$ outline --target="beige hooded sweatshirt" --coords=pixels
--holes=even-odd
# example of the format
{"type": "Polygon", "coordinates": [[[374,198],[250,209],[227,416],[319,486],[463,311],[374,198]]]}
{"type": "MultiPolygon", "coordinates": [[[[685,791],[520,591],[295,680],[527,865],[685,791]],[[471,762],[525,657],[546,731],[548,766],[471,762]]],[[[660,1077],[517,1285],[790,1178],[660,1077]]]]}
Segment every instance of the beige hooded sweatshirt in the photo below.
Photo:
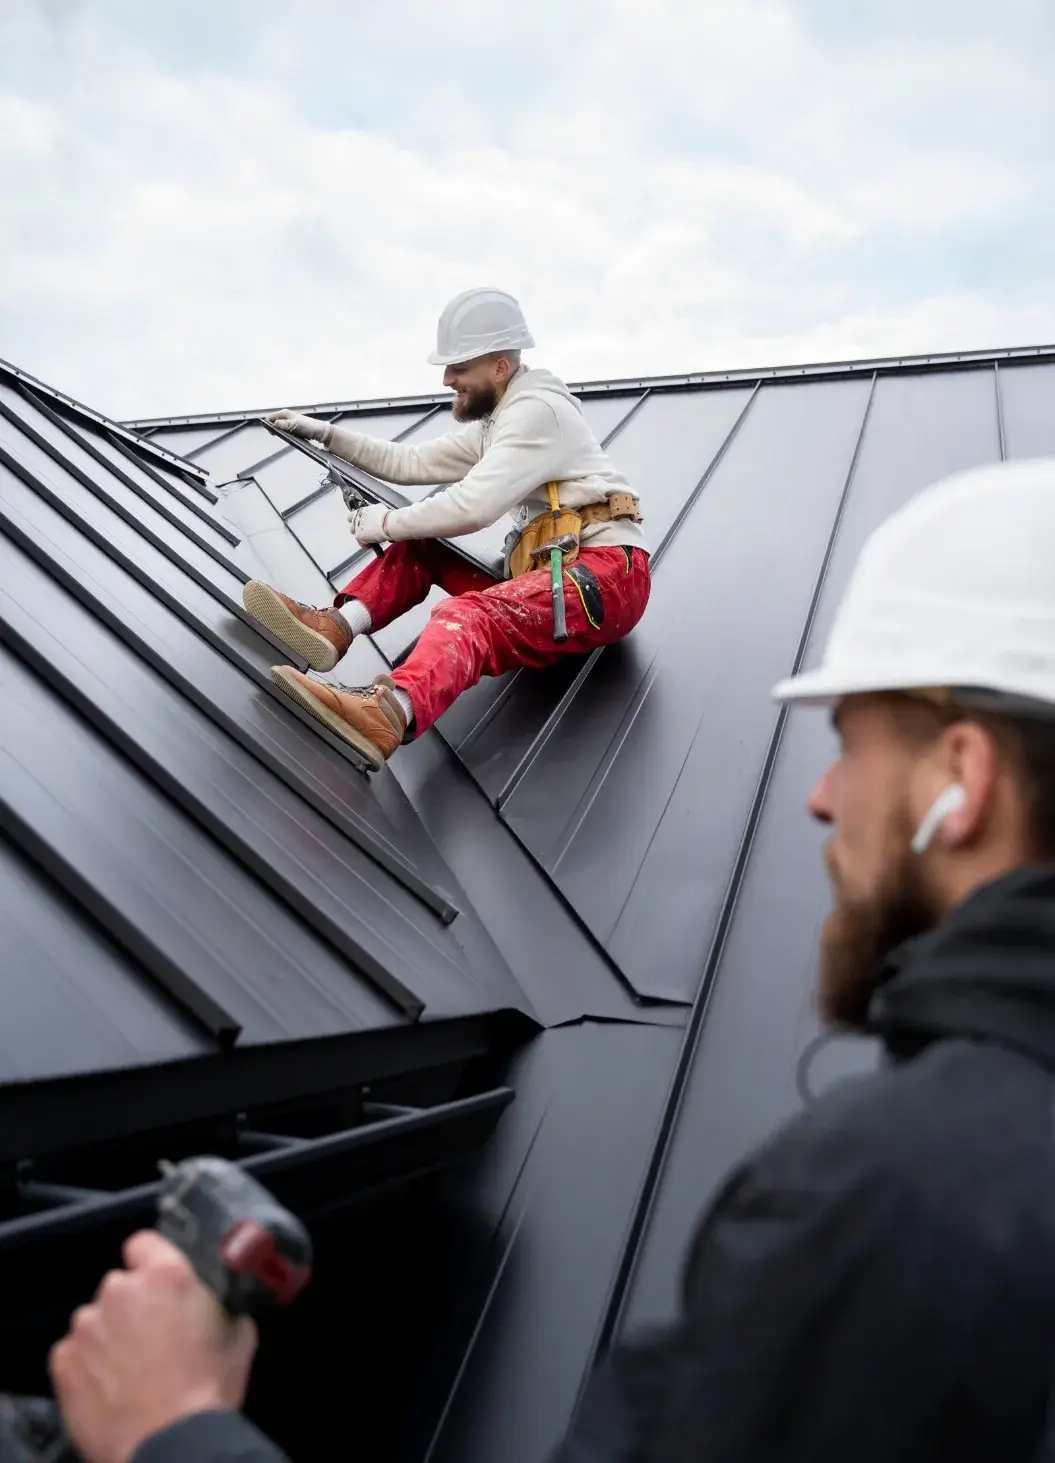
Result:
{"type": "MultiPolygon", "coordinates": [[[[598,443],[568,387],[550,371],[519,366],[493,414],[430,441],[418,444],[389,442],[334,426],[329,433],[328,449],[385,481],[406,485],[452,484],[423,500],[388,513],[385,534],[391,541],[459,537],[490,526],[509,513],[518,529],[549,508],[546,484],[557,481],[562,507],[577,508],[604,502],[611,493],[632,491],[598,443]]],[[[624,545],[649,549],[641,525],[624,520],[600,524],[583,531],[582,544],[595,547],[624,545]]]]}

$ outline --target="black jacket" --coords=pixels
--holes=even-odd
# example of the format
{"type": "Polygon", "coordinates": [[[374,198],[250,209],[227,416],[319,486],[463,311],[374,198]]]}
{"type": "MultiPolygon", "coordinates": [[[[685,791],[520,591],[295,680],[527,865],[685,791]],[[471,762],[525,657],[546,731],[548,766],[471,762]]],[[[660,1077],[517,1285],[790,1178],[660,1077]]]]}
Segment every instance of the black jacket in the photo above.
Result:
{"type": "Polygon", "coordinates": [[[559,1453],[560,1463],[993,1463],[1036,1459],[1042,1447],[1055,1351],[1055,868],[1020,870],[977,892],[937,928],[895,952],[872,1005],[871,1022],[892,1060],[878,1074],[838,1084],[787,1125],[730,1178],[695,1234],[685,1272],[682,1320],[664,1338],[617,1350],[594,1377],[573,1432],[559,1453]]]}
{"type": "MultiPolygon", "coordinates": [[[[135,1453],[132,1463],[288,1463],[285,1454],[239,1413],[217,1411],[197,1414],[153,1435],[135,1453]]],[[[348,1456],[355,1457],[354,1439],[348,1456]]]]}

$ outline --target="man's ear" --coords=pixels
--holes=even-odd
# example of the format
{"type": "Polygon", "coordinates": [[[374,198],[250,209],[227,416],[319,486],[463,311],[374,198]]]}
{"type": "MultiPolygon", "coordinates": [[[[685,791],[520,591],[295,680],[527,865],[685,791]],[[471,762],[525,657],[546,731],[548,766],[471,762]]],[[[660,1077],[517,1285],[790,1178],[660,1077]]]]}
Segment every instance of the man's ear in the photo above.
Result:
{"type": "Polygon", "coordinates": [[[938,752],[949,784],[963,789],[963,794],[942,821],[941,835],[948,846],[955,847],[974,840],[992,814],[1001,770],[999,750],[991,733],[976,721],[964,720],[949,726],[939,740],[938,752]]]}

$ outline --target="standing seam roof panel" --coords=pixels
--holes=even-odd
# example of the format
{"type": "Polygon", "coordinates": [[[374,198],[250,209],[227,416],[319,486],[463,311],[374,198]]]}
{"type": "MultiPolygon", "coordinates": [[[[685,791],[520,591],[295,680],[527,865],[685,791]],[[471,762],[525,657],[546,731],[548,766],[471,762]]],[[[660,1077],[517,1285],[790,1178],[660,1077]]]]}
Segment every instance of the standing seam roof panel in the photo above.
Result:
{"type": "Polygon", "coordinates": [[[551,874],[639,991],[690,999],[696,986],[776,714],[768,689],[790,666],[860,430],[871,383],[856,381],[764,387],[692,514],[691,522],[674,541],[657,577],[654,601],[637,633],[621,697],[615,659],[606,655],[502,812],[551,874]],[[547,792],[558,766],[564,779],[585,789],[577,803],[557,806],[547,792]],[[618,863],[599,881],[594,871],[618,829],[618,863]]]}
{"type": "MultiPolygon", "coordinates": [[[[349,776],[349,761],[311,728],[304,734],[275,694],[260,695],[254,687],[266,684],[263,671],[249,679],[239,657],[210,654],[211,637],[204,625],[185,612],[181,614],[105,554],[104,550],[78,533],[77,527],[52,511],[19,480],[7,477],[0,467],[0,523],[34,559],[185,696],[321,813],[397,875],[429,867],[435,884],[438,859],[410,806],[360,776],[349,776]],[[382,812],[382,798],[392,814],[382,812]]],[[[442,879],[437,890],[446,903],[453,896],[442,879]]]]}
{"type": "Polygon", "coordinates": [[[240,573],[231,556],[238,537],[208,502],[187,486],[178,485],[172,475],[165,475],[161,483],[145,465],[138,463],[101,434],[77,428],[47,407],[47,403],[26,398],[0,382],[0,398],[20,429],[36,432],[42,441],[97,483],[105,482],[108,490],[116,495],[118,489],[130,505],[141,506],[144,512],[154,511],[191,536],[234,573],[240,573]]]}
{"type": "Polygon", "coordinates": [[[212,1049],[212,1042],[165,996],[155,989],[147,973],[111,941],[105,932],[5,838],[0,835],[0,989],[5,1017],[0,1028],[0,1085],[79,1074],[91,1068],[106,1070],[193,1057],[212,1049]]]}
{"type": "MultiPolygon", "coordinates": [[[[709,990],[701,993],[702,1025],[680,1110],[625,1317],[626,1330],[670,1316],[676,1301],[680,1263],[691,1226],[734,1164],[800,1104],[794,1079],[801,1050],[817,1031],[809,999],[816,971],[820,921],[830,906],[820,853],[825,831],[812,827],[804,803],[811,787],[835,752],[835,741],[823,711],[795,707],[788,716],[741,888],[736,891],[732,924],[709,990]]],[[[879,378],[804,662],[809,667],[819,662],[837,604],[868,533],[918,491],[947,474],[997,459],[999,454],[992,370],[879,378]]],[[[855,1044],[853,1064],[862,1062],[855,1044]]]]}
{"type": "Polygon", "coordinates": [[[483,1002],[518,1004],[519,991],[502,977],[502,963],[491,945],[479,952],[486,982],[467,963],[454,931],[409,902],[411,897],[360,854],[358,849],[209,722],[191,704],[173,696],[170,687],[29,561],[12,552],[2,559],[4,572],[0,587],[0,627],[60,695],[76,701],[81,713],[172,799],[355,965],[369,948],[386,969],[405,969],[411,960],[438,974],[446,966],[479,987],[483,1002]]]}
{"type": "MultiPolygon", "coordinates": [[[[143,561],[143,543],[125,534],[126,522],[93,512],[103,531],[93,539],[82,537],[86,524],[75,512],[59,518],[47,503],[54,490],[39,496],[45,485],[40,478],[11,476],[0,469],[0,518],[24,545],[86,603],[100,605],[99,591],[109,605],[101,610],[110,626],[173,685],[227,730],[235,730],[236,741],[273,768],[283,785],[295,788],[330,825],[340,828],[407,886],[447,918],[463,909],[460,928],[452,935],[472,971],[488,972],[485,988],[525,1010],[523,995],[511,980],[484,926],[444,870],[446,889],[431,890],[414,865],[424,856],[434,878],[443,866],[409,805],[401,803],[401,820],[410,836],[382,816],[377,797],[360,777],[348,777],[348,760],[329,755],[313,724],[306,735],[296,733],[297,716],[272,687],[266,668],[276,656],[242,618],[223,615],[198,593],[198,607],[211,614],[216,636],[187,609],[196,599],[196,585],[176,580],[167,609],[157,598],[158,585],[151,575],[128,578],[125,556],[112,557],[115,531],[143,561]],[[263,697],[232,672],[234,666],[250,669],[242,654],[249,644],[261,645],[253,677],[266,693],[263,697]],[[226,651],[229,665],[214,657],[198,637],[202,634],[226,651]],[[161,631],[152,651],[141,638],[153,620],[161,631]],[[52,564],[57,545],[69,545],[60,563],[52,564]],[[243,705],[236,709],[231,694],[236,689],[243,705]],[[212,698],[220,693],[225,704],[221,710],[212,698]],[[42,524],[51,523],[45,539],[39,534],[42,524]],[[241,643],[234,654],[230,636],[241,643]],[[351,807],[357,800],[362,808],[357,815],[351,807]],[[184,624],[198,632],[188,637],[184,624]],[[94,562],[97,575],[86,572],[94,562]]],[[[70,478],[69,489],[90,512],[100,504],[70,478]]],[[[172,568],[169,560],[157,560],[156,575],[163,565],[172,568]]],[[[423,928],[433,916],[422,910],[423,928]]],[[[383,884],[385,874],[378,868],[374,877],[383,884]]]]}
{"type": "MultiPolygon", "coordinates": [[[[750,389],[740,388],[703,397],[649,398],[628,420],[609,448],[615,465],[626,474],[633,489],[641,494],[646,534],[654,551],[693,492],[751,395],[750,389]]],[[[544,672],[518,673],[481,684],[463,695],[439,723],[442,732],[487,795],[495,801],[510,782],[550,716],[583,666],[581,657],[570,657],[568,661],[544,672]]],[[[633,647],[640,632],[635,632],[625,646],[633,647]]]]}
{"type": "Polygon", "coordinates": [[[1003,409],[1007,456],[1020,458],[1055,455],[1055,364],[1001,367],[998,372],[1003,409]]]}

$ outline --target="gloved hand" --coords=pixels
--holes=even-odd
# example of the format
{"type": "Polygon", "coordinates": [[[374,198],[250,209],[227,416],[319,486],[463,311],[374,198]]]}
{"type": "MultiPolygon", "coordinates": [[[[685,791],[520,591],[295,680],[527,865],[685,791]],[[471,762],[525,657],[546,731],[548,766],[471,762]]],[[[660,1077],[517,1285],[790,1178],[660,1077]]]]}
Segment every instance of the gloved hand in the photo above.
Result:
{"type": "Polygon", "coordinates": [[[385,522],[390,511],[384,504],[369,504],[349,511],[347,515],[351,532],[360,544],[365,547],[385,540],[387,536],[385,532],[385,522]]]}
{"type": "Polygon", "coordinates": [[[322,440],[329,424],[289,409],[282,409],[271,414],[267,418],[268,422],[293,435],[312,440],[322,440]]]}

